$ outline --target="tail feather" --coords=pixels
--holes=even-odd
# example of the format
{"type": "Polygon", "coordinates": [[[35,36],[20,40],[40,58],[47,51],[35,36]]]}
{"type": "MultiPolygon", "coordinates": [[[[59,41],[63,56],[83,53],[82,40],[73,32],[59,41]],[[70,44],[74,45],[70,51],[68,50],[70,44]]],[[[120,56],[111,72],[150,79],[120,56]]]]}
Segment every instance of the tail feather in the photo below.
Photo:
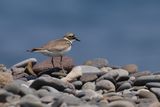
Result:
{"type": "Polygon", "coordinates": [[[39,51],[43,48],[34,48],[30,50],[27,50],[27,52],[34,52],[39,51]]]}

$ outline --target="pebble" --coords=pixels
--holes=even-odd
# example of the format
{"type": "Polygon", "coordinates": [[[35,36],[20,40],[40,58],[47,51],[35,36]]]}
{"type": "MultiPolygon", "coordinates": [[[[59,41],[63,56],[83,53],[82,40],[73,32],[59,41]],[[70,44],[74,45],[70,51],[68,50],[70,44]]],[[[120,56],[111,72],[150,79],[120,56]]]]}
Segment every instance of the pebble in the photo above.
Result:
{"type": "Polygon", "coordinates": [[[107,80],[101,80],[97,82],[96,83],[96,88],[97,90],[102,89],[109,91],[115,91],[115,86],[111,81],[107,80]]]}
{"type": "Polygon", "coordinates": [[[83,83],[87,82],[91,82],[96,80],[98,78],[96,74],[92,74],[91,73],[87,74],[83,74],[80,78],[80,81],[84,82],[83,83]]]}
{"type": "Polygon", "coordinates": [[[43,107],[43,105],[38,97],[34,96],[35,95],[27,94],[29,95],[25,95],[25,96],[21,98],[20,102],[20,106],[23,107],[43,107]]]}
{"type": "Polygon", "coordinates": [[[48,76],[43,76],[45,77],[40,77],[33,82],[30,86],[32,88],[36,89],[37,90],[41,88],[43,86],[50,86],[58,90],[58,91],[62,91],[66,88],[69,88],[74,89],[74,87],[71,83],[63,82],[62,80],[48,76]]]}
{"type": "Polygon", "coordinates": [[[149,75],[147,76],[143,76],[139,77],[135,80],[134,85],[139,86],[145,85],[146,83],[153,82],[160,82],[160,75],[149,75]]]}
{"type": "Polygon", "coordinates": [[[129,72],[130,73],[134,73],[138,72],[138,66],[135,64],[129,64],[122,66],[122,70],[123,69],[129,72]]]}
{"type": "Polygon", "coordinates": [[[119,87],[118,87],[117,91],[121,91],[126,89],[130,89],[132,87],[130,83],[126,82],[124,83],[119,87]]]}
{"type": "Polygon", "coordinates": [[[13,81],[13,77],[11,73],[5,72],[0,72],[0,87],[4,87],[5,85],[9,84],[13,81]]]}
{"type": "Polygon", "coordinates": [[[71,83],[75,86],[76,89],[81,89],[82,85],[83,85],[82,81],[75,81],[71,83]]]}
{"type": "Polygon", "coordinates": [[[146,84],[146,87],[148,88],[157,87],[155,88],[160,88],[160,83],[158,82],[150,82],[146,84]]]}
{"type": "Polygon", "coordinates": [[[86,90],[90,89],[91,90],[95,90],[96,88],[96,86],[94,82],[87,82],[82,86],[82,90],[86,90]]]}
{"type": "Polygon", "coordinates": [[[89,60],[84,63],[84,65],[94,66],[95,67],[100,68],[104,67],[108,65],[108,60],[104,58],[97,58],[95,59],[89,60]]]}
{"type": "Polygon", "coordinates": [[[132,102],[126,101],[121,100],[119,101],[114,101],[110,103],[109,103],[107,107],[135,107],[134,104],[130,103],[132,102]]]}
{"type": "Polygon", "coordinates": [[[150,88],[151,92],[152,92],[156,95],[160,102],[160,88],[150,88]]]}

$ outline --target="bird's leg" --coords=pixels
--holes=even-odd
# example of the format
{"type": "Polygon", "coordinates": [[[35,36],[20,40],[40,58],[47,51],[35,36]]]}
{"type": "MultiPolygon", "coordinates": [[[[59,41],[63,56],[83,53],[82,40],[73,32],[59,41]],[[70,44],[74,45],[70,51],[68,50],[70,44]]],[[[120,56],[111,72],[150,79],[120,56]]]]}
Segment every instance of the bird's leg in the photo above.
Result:
{"type": "Polygon", "coordinates": [[[54,61],[52,56],[51,61],[53,68],[56,67],[54,65],[54,61]]]}
{"type": "Polygon", "coordinates": [[[63,56],[61,54],[60,59],[60,65],[62,70],[65,75],[66,73],[63,66],[63,56]]]}

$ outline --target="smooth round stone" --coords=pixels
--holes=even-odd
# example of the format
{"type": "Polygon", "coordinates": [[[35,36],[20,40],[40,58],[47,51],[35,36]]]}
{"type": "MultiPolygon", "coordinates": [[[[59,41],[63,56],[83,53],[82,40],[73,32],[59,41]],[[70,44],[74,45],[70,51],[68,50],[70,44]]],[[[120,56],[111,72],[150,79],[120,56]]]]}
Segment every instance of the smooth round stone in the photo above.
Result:
{"type": "Polygon", "coordinates": [[[150,82],[146,84],[146,87],[151,88],[155,87],[156,88],[160,88],[160,83],[158,82],[150,82]]]}
{"type": "Polygon", "coordinates": [[[62,91],[66,88],[69,88],[74,89],[74,87],[71,83],[65,82],[62,81],[62,80],[48,76],[43,76],[39,78],[34,81],[30,86],[32,88],[36,89],[37,90],[41,88],[43,86],[50,86],[58,90],[58,91],[62,91]]]}
{"type": "Polygon", "coordinates": [[[40,90],[37,90],[34,94],[39,97],[41,98],[42,97],[50,95],[50,94],[47,90],[43,89],[38,89],[40,90]]]}
{"type": "Polygon", "coordinates": [[[40,99],[41,102],[43,103],[47,103],[47,104],[52,102],[54,98],[54,96],[50,96],[52,95],[48,96],[45,96],[41,98],[40,99]]]}
{"type": "Polygon", "coordinates": [[[147,84],[145,83],[154,82],[160,82],[160,75],[150,75],[148,76],[142,76],[137,78],[134,83],[135,86],[141,86],[147,84]]]}
{"type": "Polygon", "coordinates": [[[53,94],[59,94],[60,92],[54,88],[49,86],[44,86],[40,89],[44,89],[53,94]]]}
{"type": "Polygon", "coordinates": [[[138,66],[134,64],[130,64],[122,66],[122,69],[124,69],[128,71],[130,73],[134,73],[138,71],[138,66]]]}
{"type": "Polygon", "coordinates": [[[103,58],[97,58],[95,59],[86,61],[84,64],[85,65],[93,66],[96,67],[100,68],[104,67],[108,65],[108,60],[103,58]]]}
{"type": "Polygon", "coordinates": [[[85,82],[83,83],[87,82],[91,82],[97,79],[98,78],[96,74],[84,74],[80,77],[80,81],[85,82]]]}
{"type": "MultiPolygon", "coordinates": [[[[65,94],[61,94],[63,95],[60,95],[54,98],[54,103],[60,102],[64,102],[69,106],[75,106],[79,105],[83,103],[82,100],[72,95],[65,94]]],[[[54,105],[53,107],[55,107],[54,105]]]]}
{"type": "Polygon", "coordinates": [[[116,79],[117,82],[121,81],[125,81],[129,79],[129,76],[118,76],[116,79]]]}
{"type": "Polygon", "coordinates": [[[139,98],[144,98],[151,99],[153,101],[158,101],[158,100],[155,94],[154,94],[148,90],[146,89],[142,89],[138,90],[137,96],[141,97],[139,98]]]}
{"type": "Polygon", "coordinates": [[[135,106],[134,105],[134,104],[128,101],[125,101],[121,100],[119,101],[114,101],[110,103],[109,103],[107,107],[137,107],[135,106]]]}
{"type": "Polygon", "coordinates": [[[118,91],[120,91],[131,88],[132,87],[130,83],[126,82],[122,84],[117,90],[118,91]]]}
{"type": "Polygon", "coordinates": [[[160,107],[160,102],[153,102],[153,103],[148,106],[150,107],[160,107]]]}
{"type": "Polygon", "coordinates": [[[76,89],[80,89],[82,86],[83,85],[82,81],[75,81],[71,83],[75,86],[76,89]]]}
{"type": "Polygon", "coordinates": [[[102,99],[103,97],[103,95],[96,92],[92,90],[88,89],[89,90],[83,90],[79,92],[78,92],[76,96],[81,98],[82,99],[86,101],[91,101],[93,99],[102,99]]]}
{"type": "Polygon", "coordinates": [[[109,91],[115,91],[115,86],[111,81],[107,80],[101,80],[97,82],[96,83],[96,88],[97,90],[102,89],[109,91]]]}
{"type": "Polygon", "coordinates": [[[9,92],[5,91],[7,90],[1,89],[0,90],[0,102],[6,102],[7,97],[14,95],[13,94],[9,92]]]}
{"type": "Polygon", "coordinates": [[[119,96],[111,96],[106,99],[110,102],[121,100],[123,100],[123,97],[119,96]]]}
{"type": "Polygon", "coordinates": [[[33,95],[29,94],[27,95],[25,95],[25,96],[21,98],[20,102],[20,106],[23,107],[43,107],[43,106],[39,98],[33,95]]]}
{"type": "Polygon", "coordinates": [[[160,88],[150,88],[151,92],[152,92],[156,95],[159,100],[160,100],[160,88]]]}
{"type": "Polygon", "coordinates": [[[87,90],[88,89],[95,90],[96,88],[96,86],[94,82],[89,82],[85,83],[82,87],[82,90],[87,90]]]}
{"type": "Polygon", "coordinates": [[[11,68],[19,68],[27,66],[28,63],[31,62],[32,62],[33,66],[36,62],[37,64],[37,59],[33,58],[29,58],[29,59],[24,60],[12,66],[11,68]]]}
{"type": "Polygon", "coordinates": [[[104,80],[108,80],[115,84],[116,84],[116,83],[115,79],[111,76],[107,74],[105,74],[103,75],[96,80],[97,81],[104,80]]]}
{"type": "Polygon", "coordinates": [[[11,83],[13,80],[12,74],[8,72],[0,72],[0,86],[2,87],[6,85],[11,83]]]}

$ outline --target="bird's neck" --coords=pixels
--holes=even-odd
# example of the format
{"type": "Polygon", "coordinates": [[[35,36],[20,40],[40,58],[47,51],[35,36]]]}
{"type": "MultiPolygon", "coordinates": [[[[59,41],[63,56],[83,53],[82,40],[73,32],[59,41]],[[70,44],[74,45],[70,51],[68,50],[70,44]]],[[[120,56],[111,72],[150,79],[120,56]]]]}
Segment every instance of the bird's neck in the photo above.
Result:
{"type": "Polygon", "coordinates": [[[64,37],[65,41],[66,40],[71,44],[72,44],[74,40],[69,40],[68,38],[64,37]]]}

